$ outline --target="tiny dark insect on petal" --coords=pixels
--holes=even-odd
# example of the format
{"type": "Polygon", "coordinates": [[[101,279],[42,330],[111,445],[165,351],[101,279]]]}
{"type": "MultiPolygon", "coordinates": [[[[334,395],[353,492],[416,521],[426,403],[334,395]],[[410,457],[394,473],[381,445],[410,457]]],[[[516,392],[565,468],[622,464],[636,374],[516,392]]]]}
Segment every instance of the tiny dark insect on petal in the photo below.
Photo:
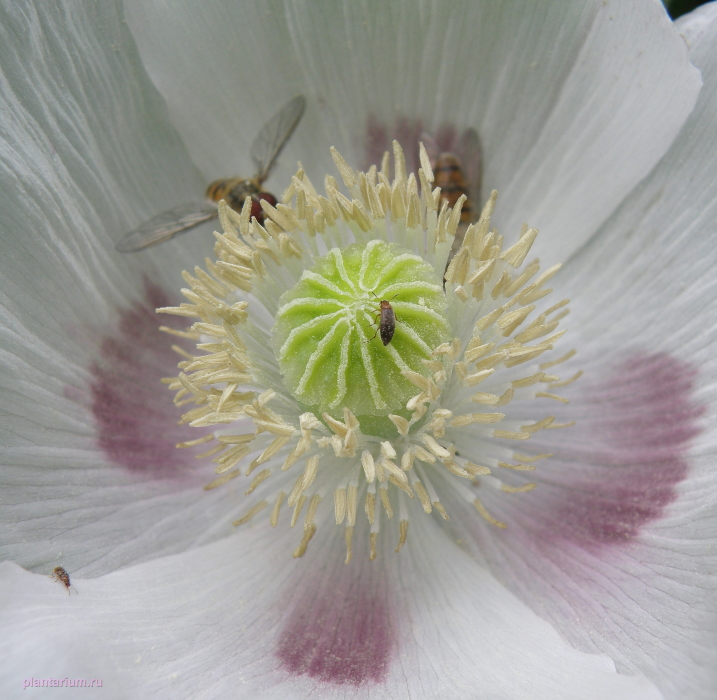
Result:
{"type": "Polygon", "coordinates": [[[71,586],[70,578],[69,575],[63,567],[58,566],[53,569],[53,580],[60,582],[64,585],[68,592],[68,595],[72,590],[76,590],[71,586]]]}

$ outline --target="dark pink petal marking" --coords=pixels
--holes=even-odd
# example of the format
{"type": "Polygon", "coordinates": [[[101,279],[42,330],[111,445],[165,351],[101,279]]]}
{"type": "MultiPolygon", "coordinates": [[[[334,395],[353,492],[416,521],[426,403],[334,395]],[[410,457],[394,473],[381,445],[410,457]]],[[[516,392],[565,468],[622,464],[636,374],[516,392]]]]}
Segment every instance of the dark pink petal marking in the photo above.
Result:
{"type": "Polygon", "coordinates": [[[563,417],[577,420],[577,426],[549,435],[538,433],[530,442],[554,455],[550,461],[538,462],[537,489],[520,500],[530,515],[524,524],[542,543],[570,541],[590,550],[601,550],[604,546],[626,544],[638,536],[645,525],[662,517],[667,506],[677,498],[677,486],[688,474],[686,456],[690,440],[700,432],[699,421],[705,410],[692,399],[697,369],[666,354],[637,354],[620,363],[605,380],[579,389],[577,383],[563,417]]]}
{"type": "Polygon", "coordinates": [[[464,168],[469,167],[472,154],[464,153],[460,138],[455,126],[448,124],[441,125],[434,131],[428,130],[420,119],[410,119],[400,116],[390,128],[381,122],[373,115],[368,115],[364,147],[364,158],[361,168],[366,171],[372,165],[380,166],[383,155],[386,151],[392,154],[392,142],[395,138],[400,144],[404,152],[407,173],[417,174],[420,166],[419,151],[419,144],[422,139],[422,134],[427,133],[432,137],[441,152],[449,152],[454,154],[462,161],[464,168]]]}
{"type": "Polygon", "coordinates": [[[391,150],[391,143],[388,132],[384,124],[379,121],[374,115],[369,115],[367,120],[365,141],[364,146],[364,159],[360,166],[362,170],[366,171],[372,165],[379,166],[384,153],[391,150]]]}
{"type": "Polygon", "coordinates": [[[375,562],[359,561],[356,557],[350,566],[344,565],[334,551],[329,555],[322,553],[321,567],[330,567],[328,571],[319,569],[321,577],[307,576],[298,583],[305,591],[292,602],[293,610],[280,637],[277,654],[284,668],[294,675],[307,675],[316,680],[332,684],[360,686],[385,680],[395,643],[395,628],[388,602],[387,584],[375,562]]]}
{"type": "Polygon", "coordinates": [[[380,166],[384,152],[394,153],[392,143],[394,139],[400,143],[404,153],[407,173],[417,173],[420,166],[419,153],[419,144],[424,128],[422,120],[410,120],[404,117],[398,118],[394,125],[389,129],[374,116],[370,114],[367,121],[364,149],[364,162],[361,169],[366,170],[372,165],[380,166]]]}
{"type": "Polygon", "coordinates": [[[183,410],[174,406],[171,394],[159,380],[176,374],[179,357],[171,348],[174,339],[158,329],[160,325],[172,325],[171,317],[160,317],[154,312],[157,307],[170,305],[169,299],[158,286],[145,281],[145,303],[136,302],[131,307],[119,310],[119,322],[116,329],[102,338],[99,348],[99,356],[90,369],[94,379],[91,386],[92,408],[96,423],[99,445],[111,461],[134,472],[163,477],[176,476],[197,465],[191,450],[177,450],[176,443],[201,437],[202,431],[177,424],[183,410]]]}

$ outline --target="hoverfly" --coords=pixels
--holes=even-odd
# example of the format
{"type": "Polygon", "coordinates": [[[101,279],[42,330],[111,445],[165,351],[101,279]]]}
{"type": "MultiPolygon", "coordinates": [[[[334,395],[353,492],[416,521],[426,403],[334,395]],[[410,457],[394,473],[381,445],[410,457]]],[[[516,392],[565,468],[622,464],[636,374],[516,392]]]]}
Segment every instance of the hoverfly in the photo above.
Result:
{"type": "Polygon", "coordinates": [[[256,217],[259,222],[263,222],[263,211],[259,200],[264,199],[274,206],[278,200],[271,194],[262,190],[262,184],[268,177],[280,153],[295,129],[303,115],[306,103],[305,97],[298,95],[291,100],[263,126],[253,141],[250,153],[256,168],[256,174],[249,179],[235,178],[223,179],[212,182],[206,190],[207,200],[180,205],[158,215],[126,234],[115,247],[119,252],[135,252],[167,241],[178,235],[218,216],[217,204],[222,198],[235,211],[240,212],[248,195],[252,200],[251,215],[256,217]]]}
{"type": "Polygon", "coordinates": [[[434,174],[434,186],[441,187],[441,197],[451,208],[464,193],[467,198],[462,207],[460,221],[448,260],[452,258],[461,246],[468,225],[476,220],[476,212],[473,208],[473,201],[480,201],[480,189],[482,176],[481,149],[479,137],[475,129],[468,128],[454,146],[442,143],[453,139],[444,139],[438,134],[436,139],[425,133],[420,136],[429,157],[434,174]]]}

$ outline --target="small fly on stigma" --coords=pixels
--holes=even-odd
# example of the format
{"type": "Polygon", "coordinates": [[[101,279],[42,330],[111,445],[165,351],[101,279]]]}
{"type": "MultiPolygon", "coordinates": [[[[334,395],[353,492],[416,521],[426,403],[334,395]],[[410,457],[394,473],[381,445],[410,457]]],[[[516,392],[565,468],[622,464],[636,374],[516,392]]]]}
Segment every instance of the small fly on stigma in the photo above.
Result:
{"type": "Polygon", "coordinates": [[[388,300],[381,300],[379,309],[375,312],[378,319],[378,327],[376,333],[370,340],[373,340],[379,333],[384,346],[387,346],[394,337],[396,317],[392,306],[388,300]]]}
{"type": "Polygon", "coordinates": [[[264,215],[260,200],[265,200],[273,206],[277,204],[276,196],[262,190],[262,185],[269,175],[279,155],[301,119],[305,110],[306,100],[301,94],[291,100],[263,126],[255,138],[251,148],[251,155],[256,167],[256,174],[250,178],[232,178],[216,180],[209,185],[206,192],[207,200],[177,206],[154,217],[126,234],[115,247],[120,252],[135,252],[167,241],[218,216],[217,203],[223,199],[235,211],[240,212],[247,197],[251,198],[251,216],[263,223],[264,215]]]}

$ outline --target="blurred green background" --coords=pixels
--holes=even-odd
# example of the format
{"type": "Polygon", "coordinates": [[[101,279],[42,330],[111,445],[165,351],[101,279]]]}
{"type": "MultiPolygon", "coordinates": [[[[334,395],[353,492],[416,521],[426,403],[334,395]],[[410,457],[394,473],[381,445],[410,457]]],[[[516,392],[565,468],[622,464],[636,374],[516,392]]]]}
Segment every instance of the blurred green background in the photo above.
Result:
{"type": "Polygon", "coordinates": [[[706,4],[705,0],[664,0],[664,3],[671,17],[675,19],[680,16],[691,11],[702,4],[706,4]]]}

